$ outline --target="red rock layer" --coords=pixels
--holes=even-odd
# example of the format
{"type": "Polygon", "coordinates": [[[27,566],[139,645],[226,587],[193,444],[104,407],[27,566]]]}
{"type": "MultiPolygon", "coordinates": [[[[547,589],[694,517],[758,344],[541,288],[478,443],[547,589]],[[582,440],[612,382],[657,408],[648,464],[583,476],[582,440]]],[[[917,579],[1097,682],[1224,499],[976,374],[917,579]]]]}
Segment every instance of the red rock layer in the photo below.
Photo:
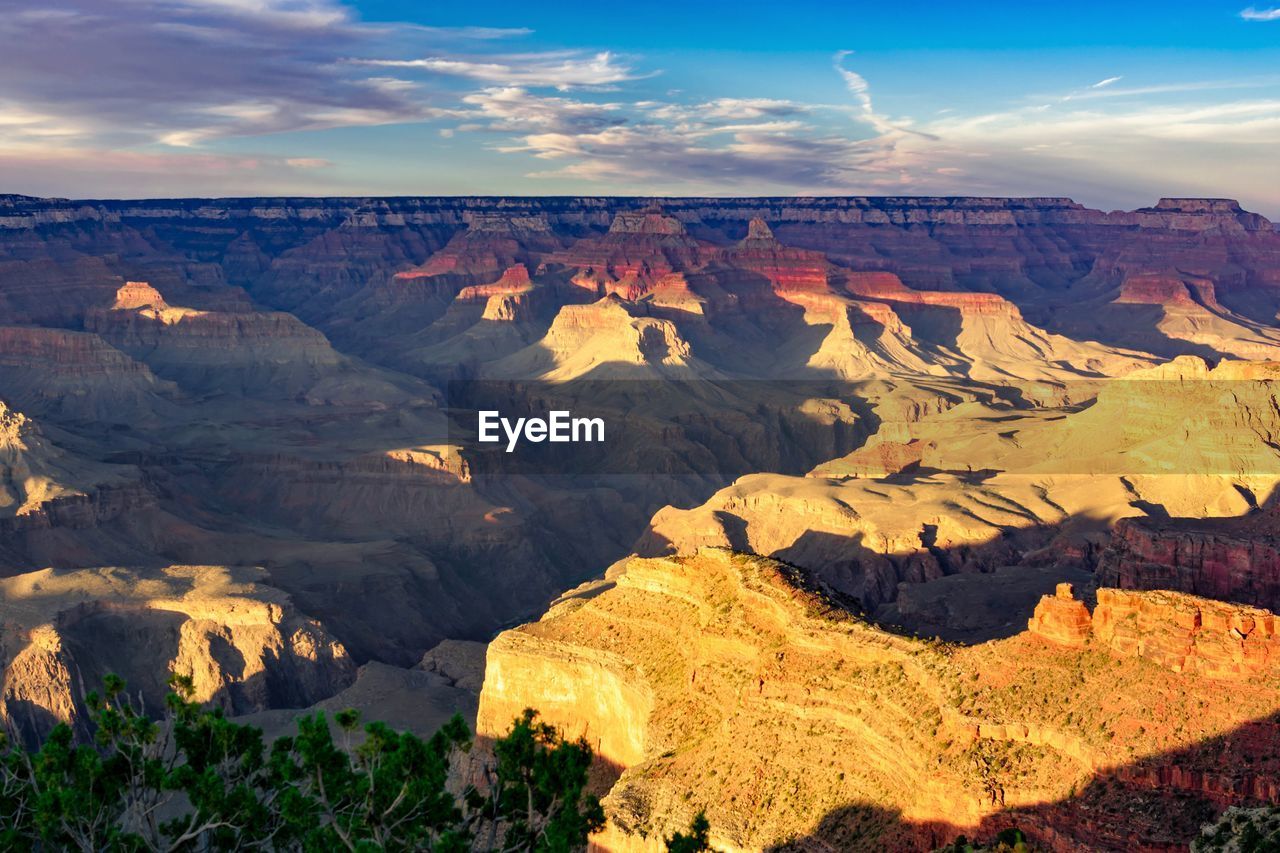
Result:
{"type": "Polygon", "coordinates": [[[1028,623],[1028,630],[1055,643],[1072,647],[1083,647],[1090,631],[1091,617],[1084,603],[1074,598],[1073,588],[1070,583],[1059,583],[1053,596],[1044,595],[1036,608],[1033,616],[1028,623]]]}
{"type": "Polygon", "coordinates": [[[762,219],[756,218],[751,221],[747,237],[725,255],[725,262],[733,267],[762,275],[769,280],[776,292],[792,291],[822,293],[828,293],[828,262],[821,252],[788,247],[779,242],[762,219]]]}
{"type": "Polygon", "coordinates": [[[444,275],[478,278],[499,273],[518,263],[534,262],[542,254],[559,248],[560,242],[549,227],[545,216],[508,216],[496,213],[472,216],[468,229],[455,235],[444,248],[434,254],[422,265],[395,275],[397,281],[406,281],[444,275]]]}
{"type": "Polygon", "coordinates": [[[1270,610],[1224,603],[1176,592],[1158,591],[1142,592],[1104,588],[1097,591],[1097,604],[1091,616],[1084,603],[1074,598],[1071,584],[1059,584],[1054,595],[1043,596],[1027,626],[1030,632],[1061,646],[1082,648],[1091,640],[1123,656],[1144,658],[1174,672],[1194,672],[1208,677],[1228,679],[1250,677],[1274,670],[1280,663],[1280,622],[1270,610]]]}
{"type": "Polygon", "coordinates": [[[516,264],[506,269],[498,280],[490,284],[468,286],[459,291],[457,299],[461,301],[484,301],[494,296],[519,294],[529,290],[533,286],[526,267],[522,264],[516,264]]]}
{"type": "Polygon", "coordinates": [[[577,269],[587,277],[605,284],[635,278],[639,287],[670,273],[697,269],[716,254],[716,249],[689,236],[680,220],[654,211],[618,213],[606,235],[581,239],[565,250],[549,257],[548,261],[577,269]]]}
{"type": "Polygon", "coordinates": [[[1104,553],[1098,569],[1101,584],[1127,589],[1170,589],[1221,600],[1235,601],[1280,610],[1280,540],[1276,535],[1276,519],[1260,514],[1242,519],[1194,521],[1185,518],[1163,523],[1149,520],[1125,519],[1117,524],[1109,547],[1104,553]]]}
{"type": "Polygon", "coordinates": [[[1119,292],[1114,301],[1121,304],[1157,304],[1187,307],[1198,305],[1221,309],[1217,301],[1214,284],[1211,280],[1200,278],[1184,278],[1176,275],[1156,273],[1145,273],[1126,277],[1122,283],[1119,292]]]}
{"type": "Polygon", "coordinates": [[[1092,621],[1093,636],[1117,653],[1148,659],[1175,672],[1192,671],[1214,678],[1246,677],[1273,669],[1280,660],[1280,640],[1276,618],[1269,610],[1222,603],[1178,593],[1100,589],[1092,621]]]}

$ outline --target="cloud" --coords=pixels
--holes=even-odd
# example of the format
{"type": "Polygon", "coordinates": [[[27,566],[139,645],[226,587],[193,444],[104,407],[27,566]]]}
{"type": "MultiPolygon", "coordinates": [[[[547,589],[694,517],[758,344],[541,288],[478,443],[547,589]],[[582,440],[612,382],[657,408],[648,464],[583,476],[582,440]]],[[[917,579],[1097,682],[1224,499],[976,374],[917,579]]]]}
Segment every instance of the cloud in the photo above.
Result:
{"type": "Polygon", "coordinates": [[[844,80],[847,90],[854,96],[857,106],[856,116],[882,135],[914,134],[928,136],[928,134],[908,128],[905,120],[892,121],[876,111],[872,101],[869,84],[860,74],[845,67],[844,60],[854,52],[843,50],[836,53],[834,59],[834,67],[844,80]]]}
{"type": "Polygon", "coordinates": [[[470,123],[471,129],[484,129],[492,131],[582,133],[594,132],[604,127],[625,121],[621,114],[622,104],[585,102],[566,98],[534,94],[521,86],[489,88],[463,97],[462,102],[474,110],[460,114],[470,123]]]}
{"type": "Polygon", "coordinates": [[[852,55],[853,51],[843,50],[836,53],[834,60],[835,70],[841,75],[849,92],[853,95],[858,105],[861,119],[879,132],[886,133],[895,129],[889,122],[875,111],[872,100],[869,86],[865,78],[856,72],[845,68],[844,63],[845,58],[852,55]]]}
{"type": "Polygon", "coordinates": [[[758,190],[762,185],[812,191],[850,186],[852,173],[881,156],[878,150],[862,149],[839,136],[803,136],[744,130],[734,131],[727,146],[707,146],[675,130],[658,126],[618,126],[590,134],[536,134],[525,137],[522,145],[503,150],[528,152],[543,160],[573,160],[562,167],[532,172],[531,177],[607,181],[622,187],[676,187],[686,191],[724,192],[745,186],[758,190]]]}
{"type": "Polygon", "coordinates": [[[294,158],[285,158],[284,162],[287,167],[298,169],[314,169],[327,168],[333,165],[331,161],[321,158],[292,157],[294,158]]]}
{"type": "Polygon", "coordinates": [[[354,64],[401,69],[415,69],[502,85],[568,89],[578,87],[601,87],[637,79],[642,76],[608,50],[589,55],[558,52],[510,56],[502,61],[453,58],[436,56],[407,60],[376,59],[352,60],[354,64]]]}
{"type": "Polygon", "coordinates": [[[1114,87],[1110,83],[1124,78],[1113,78],[1106,86],[1095,84],[1085,89],[1071,92],[1057,99],[1061,102],[1105,98],[1127,98],[1235,89],[1268,88],[1280,84],[1280,76],[1273,75],[1239,79],[1211,80],[1156,84],[1142,86],[1114,87]]]}
{"type": "Polygon", "coordinates": [[[1263,22],[1280,20],[1280,8],[1260,9],[1251,6],[1241,11],[1240,16],[1243,20],[1250,21],[1263,22]]]}
{"type": "Polygon", "coordinates": [[[1280,209],[1272,154],[1280,142],[1280,76],[1126,85],[1118,75],[1062,94],[1028,94],[1025,107],[981,106],[980,93],[919,107],[927,117],[914,121],[889,111],[845,50],[814,69],[849,93],[838,103],[742,92],[720,97],[708,79],[688,88],[644,85],[653,74],[642,58],[605,49],[513,51],[511,40],[530,36],[522,28],[395,25],[361,21],[347,0],[58,0],[9,0],[0,30],[0,181],[13,188],[64,195],[370,192],[374,187],[342,181],[382,179],[387,188],[499,193],[520,191],[724,194],[741,193],[1091,194],[1087,200],[1106,203],[1172,194],[1225,194],[1236,186],[1280,209]],[[378,152],[335,155],[341,146],[308,151],[293,135],[273,144],[280,156],[244,156],[247,136],[419,122],[432,122],[415,138],[465,155],[465,166],[429,158],[383,163],[378,152]]]}
{"type": "Polygon", "coordinates": [[[937,140],[927,144],[909,136],[898,144],[898,156],[916,190],[933,194],[1069,195],[1092,205],[1127,207],[1165,195],[1242,196],[1242,201],[1269,212],[1280,209],[1280,185],[1267,177],[1274,173],[1274,151],[1280,143],[1280,98],[1261,98],[1244,100],[1160,102],[1115,100],[1079,105],[1049,105],[941,117],[924,126],[937,140]]]}
{"type": "MultiPolygon", "coordinates": [[[[337,0],[66,0],[51,9],[45,0],[10,0],[0,22],[0,147],[53,136],[88,150],[141,148],[152,145],[176,149],[206,148],[220,140],[292,132],[430,121],[455,115],[459,93],[447,82],[470,73],[483,77],[487,64],[475,58],[487,43],[529,35],[527,28],[437,27],[361,22],[348,3],[337,0]],[[399,63],[381,58],[403,51],[407,45],[431,51],[439,67],[433,73],[390,76],[387,69],[399,63]],[[452,59],[446,51],[469,51],[468,58],[452,59]]],[[[625,78],[631,71],[607,53],[581,57],[555,52],[519,55],[520,78],[551,83],[592,83],[625,78]]]]}
{"type": "Polygon", "coordinates": [[[264,185],[276,194],[314,195],[314,171],[324,162],[310,158],[286,158],[216,154],[200,152],[151,152],[44,144],[0,144],[0,185],[20,191],[31,189],[32,176],[40,176],[39,194],[67,197],[135,197],[172,195],[174,187],[188,187],[203,194],[262,196],[264,185]]]}
{"type": "Polygon", "coordinates": [[[497,134],[489,148],[501,154],[526,156],[556,165],[528,172],[530,178],[561,182],[609,182],[611,190],[650,191],[656,186],[679,187],[684,191],[721,192],[735,188],[823,191],[850,186],[856,174],[870,171],[889,149],[875,141],[850,139],[810,120],[827,111],[847,122],[847,109],[771,98],[723,98],[687,104],[612,100],[605,102],[539,94],[522,87],[494,87],[464,97],[463,102],[474,110],[455,128],[462,132],[497,134]]]}
{"type": "Polygon", "coordinates": [[[0,78],[5,81],[3,96],[17,108],[48,115],[49,121],[18,131],[23,136],[53,123],[75,128],[85,145],[116,147],[152,143],[187,147],[217,138],[320,128],[424,120],[438,111],[409,88],[395,88],[385,80],[353,73],[337,61],[343,56],[377,49],[380,35],[356,21],[347,7],[329,0],[70,0],[53,12],[40,0],[14,0],[0,22],[0,78]]]}

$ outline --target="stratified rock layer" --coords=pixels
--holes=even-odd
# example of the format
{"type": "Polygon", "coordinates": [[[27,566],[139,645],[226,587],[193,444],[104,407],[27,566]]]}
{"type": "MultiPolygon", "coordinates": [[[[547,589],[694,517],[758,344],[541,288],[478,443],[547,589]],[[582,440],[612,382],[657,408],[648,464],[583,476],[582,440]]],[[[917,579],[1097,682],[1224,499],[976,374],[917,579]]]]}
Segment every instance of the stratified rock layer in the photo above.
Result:
{"type": "Polygon", "coordinates": [[[5,607],[0,616],[0,652],[4,668],[0,716],[30,737],[44,735],[55,721],[82,726],[84,690],[93,689],[108,672],[124,675],[134,695],[141,695],[148,708],[161,709],[169,672],[192,677],[195,701],[211,703],[233,713],[309,705],[340,690],[354,679],[356,668],[344,649],[316,622],[296,610],[288,596],[262,583],[262,570],[175,565],[161,570],[102,569],[63,571],[49,569],[0,580],[5,607]]]}
{"type": "Polygon", "coordinates": [[[676,559],[633,559],[611,569],[606,578],[566,595],[539,621],[502,634],[490,645],[478,720],[479,733],[496,737],[524,707],[535,707],[571,736],[584,735],[597,751],[610,825],[595,843],[602,851],[661,850],[660,839],[705,809],[718,849],[731,850],[930,850],[963,831],[973,836],[1015,823],[1046,849],[1183,849],[1203,820],[1231,804],[1280,801],[1280,659],[1274,658],[1271,614],[1177,595],[1101,590],[1094,617],[1063,588],[1037,613],[1032,632],[960,650],[883,632],[852,616],[799,571],[775,561],[712,549],[676,559]],[[1249,750],[1249,762],[1222,763],[1225,750],[1249,750]]]}
{"type": "Polygon", "coordinates": [[[1128,520],[1117,525],[1109,546],[1100,562],[1099,575],[1103,583],[1125,589],[1166,589],[1275,609],[1280,607],[1280,540],[1277,536],[1277,518],[1272,510],[1267,510],[1239,519],[1216,519],[1128,520]]]}

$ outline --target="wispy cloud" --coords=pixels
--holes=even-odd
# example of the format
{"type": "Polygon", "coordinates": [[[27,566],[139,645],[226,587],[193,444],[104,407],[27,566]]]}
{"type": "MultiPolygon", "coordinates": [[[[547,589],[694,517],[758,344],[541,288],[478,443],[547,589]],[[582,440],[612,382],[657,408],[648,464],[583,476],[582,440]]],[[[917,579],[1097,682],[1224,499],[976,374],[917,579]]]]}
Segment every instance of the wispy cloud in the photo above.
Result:
{"type": "Polygon", "coordinates": [[[853,55],[853,51],[843,50],[836,53],[834,59],[834,68],[844,80],[846,88],[854,97],[857,109],[854,115],[881,134],[910,134],[929,135],[907,127],[904,120],[891,120],[877,111],[873,104],[869,85],[866,79],[859,73],[846,67],[845,62],[846,58],[853,55]]]}
{"type": "Polygon", "coordinates": [[[528,54],[512,56],[501,61],[455,58],[436,56],[407,60],[377,59],[351,60],[354,64],[399,69],[413,69],[460,77],[487,83],[517,86],[552,87],[564,90],[577,87],[600,87],[637,79],[642,76],[652,76],[652,72],[642,75],[607,50],[590,55],[571,53],[528,54]]]}
{"type": "Polygon", "coordinates": [[[1180,94],[1221,90],[1267,88],[1280,85],[1280,75],[1265,76],[1237,79],[1187,81],[1120,87],[1111,85],[1124,78],[1118,77],[1071,92],[1057,99],[1062,102],[1106,98],[1110,99],[1143,97],[1153,95],[1180,94]]]}
{"type": "Polygon", "coordinates": [[[1114,84],[1123,79],[1123,76],[1114,76],[1099,81],[1091,85],[1089,88],[1096,90],[1105,88],[1114,84]]]}
{"type": "Polygon", "coordinates": [[[861,119],[881,133],[889,132],[894,129],[887,119],[877,113],[873,104],[869,85],[865,78],[855,71],[845,68],[844,63],[846,57],[852,55],[853,51],[843,50],[836,53],[833,66],[843,79],[846,87],[857,103],[861,119]]]}
{"type": "Polygon", "coordinates": [[[1263,22],[1280,20],[1280,8],[1260,9],[1251,6],[1241,11],[1240,16],[1243,20],[1250,21],[1263,22]]]}

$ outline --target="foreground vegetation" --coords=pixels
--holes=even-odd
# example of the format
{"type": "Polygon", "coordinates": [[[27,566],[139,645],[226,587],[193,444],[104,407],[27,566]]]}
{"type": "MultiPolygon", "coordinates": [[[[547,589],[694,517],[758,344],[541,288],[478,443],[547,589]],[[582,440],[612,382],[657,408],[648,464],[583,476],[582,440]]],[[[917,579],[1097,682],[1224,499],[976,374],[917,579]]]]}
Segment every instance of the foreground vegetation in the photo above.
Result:
{"type": "MultiPolygon", "coordinates": [[[[0,739],[0,846],[1,850],[160,851],[385,851],[531,851],[557,853],[579,850],[606,821],[599,800],[585,790],[593,752],[585,740],[567,741],[528,709],[492,747],[492,756],[472,762],[477,784],[451,783],[451,765],[474,745],[466,724],[457,716],[427,740],[371,721],[359,731],[356,711],[335,714],[338,739],[324,713],[299,718],[297,735],[265,743],[262,730],[230,721],[220,711],[192,703],[190,678],[173,677],[163,719],[151,720],[129,699],[122,679],[109,675],[102,693],[86,697],[92,742],[78,743],[70,726],[57,725],[37,750],[29,751],[11,737],[0,739]]],[[[705,821],[695,824],[692,836],[675,835],[672,847],[686,853],[707,849],[705,821]]]]}

